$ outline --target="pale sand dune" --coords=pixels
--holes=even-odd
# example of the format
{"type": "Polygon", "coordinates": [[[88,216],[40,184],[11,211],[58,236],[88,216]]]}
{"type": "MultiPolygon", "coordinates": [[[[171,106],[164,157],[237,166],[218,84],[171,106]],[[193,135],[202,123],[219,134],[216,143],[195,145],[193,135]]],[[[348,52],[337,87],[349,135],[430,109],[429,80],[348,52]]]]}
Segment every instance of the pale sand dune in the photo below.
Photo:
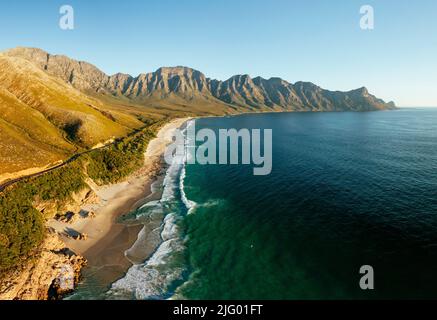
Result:
{"type": "Polygon", "coordinates": [[[63,236],[66,246],[75,252],[87,258],[89,266],[96,268],[102,268],[108,266],[114,267],[111,274],[104,276],[116,279],[120,275],[120,271],[128,267],[130,263],[124,256],[124,252],[134,243],[141,226],[128,226],[115,223],[118,217],[135,209],[143,199],[151,193],[151,185],[155,175],[160,170],[162,156],[166,147],[172,140],[172,132],[183,125],[189,118],[174,120],[162,127],[156,138],[149,143],[145,156],[145,166],[124,182],[104,187],[99,187],[91,182],[89,183],[101,200],[98,205],[84,205],[83,210],[92,211],[96,214],[94,218],[81,218],[70,224],[52,220],[48,224],[61,234],[68,228],[89,236],[86,240],[76,240],[63,236]]]}

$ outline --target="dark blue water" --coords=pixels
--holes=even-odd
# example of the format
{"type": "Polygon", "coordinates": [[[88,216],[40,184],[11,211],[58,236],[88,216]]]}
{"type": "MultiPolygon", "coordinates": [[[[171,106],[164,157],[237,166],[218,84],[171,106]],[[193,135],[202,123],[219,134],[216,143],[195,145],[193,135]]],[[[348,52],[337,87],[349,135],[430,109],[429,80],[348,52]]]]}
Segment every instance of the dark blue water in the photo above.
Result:
{"type": "Polygon", "coordinates": [[[187,197],[199,204],[185,219],[187,242],[186,254],[191,277],[177,292],[189,299],[326,299],[437,298],[437,109],[407,109],[395,111],[360,113],[302,113],[245,115],[229,118],[200,119],[196,121],[196,129],[207,128],[258,128],[273,129],[273,170],[269,176],[253,176],[252,166],[232,165],[187,165],[185,183],[187,197]],[[359,286],[361,265],[372,265],[375,273],[375,289],[363,291],[359,286]]]}

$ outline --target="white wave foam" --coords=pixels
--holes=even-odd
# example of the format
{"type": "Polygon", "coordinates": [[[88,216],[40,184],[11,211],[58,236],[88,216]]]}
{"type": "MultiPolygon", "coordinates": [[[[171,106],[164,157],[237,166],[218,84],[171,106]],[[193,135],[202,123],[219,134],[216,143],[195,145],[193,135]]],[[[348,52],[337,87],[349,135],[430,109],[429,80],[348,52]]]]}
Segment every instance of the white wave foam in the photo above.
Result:
{"type": "Polygon", "coordinates": [[[159,204],[159,200],[153,200],[155,201],[150,201],[140,207],[139,210],[150,207],[154,207],[159,204]]]}
{"type": "Polygon", "coordinates": [[[165,241],[178,237],[179,233],[179,228],[177,224],[177,218],[175,214],[171,213],[166,216],[164,220],[164,226],[161,235],[162,240],[165,241]]]}
{"type": "Polygon", "coordinates": [[[170,273],[164,273],[155,268],[149,268],[136,265],[132,267],[127,275],[122,279],[113,284],[111,291],[111,298],[128,298],[133,295],[137,300],[154,299],[161,299],[165,297],[167,289],[167,283],[178,280],[181,276],[183,270],[179,268],[174,268],[170,273]]]}
{"type": "Polygon", "coordinates": [[[212,207],[220,205],[224,200],[222,199],[213,199],[209,200],[201,204],[203,205],[200,206],[205,207],[212,207]]]}
{"type": "Polygon", "coordinates": [[[151,193],[153,194],[157,192],[160,188],[161,187],[160,182],[159,180],[155,181],[151,184],[151,193]]]}
{"type": "Polygon", "coordinates": [[[176,214],[172,213],[166,216],[161,236],[164,241],[160,244],[158,248],[152,256],[146,263],[139,265],[135,265],[131,267],[123,278],[113,283],[108,295],[113,298],[122,297],[127,297],[133,294],[136,299],[147,299],[164,298],[170,284],[174,281],[180,279],[184,270],[182,265],[178,267],[175,263],[170,264],[174,259],[176,253],[184,251],[185,247],[179,233],[179,229],[177,225],[177,218],[176,214]]]}
{"type": "MultiPolygon", "coordinates": [[[[145,263],[133,266],[129,269],[124,277],[113,283],[107,294],[109,298],[128,298],[133,296],[137,299],[147,299],[164,298],[168,291],[169,286],[175,281],[181,279],[185,267],[183,259],[178,254],[185,250],[183,239],[178,223],[184,213],[179,211],[181,199],[188,210],[193,206],[193,202],[188,200],[183,190],[185,174],[184,154],[176,154],[171,164],[168,168],[163,183],[163,192],[160,202],[152,201],[141,207],[147,210],[153,210],[158,208],[165,211],[170,210],[164,219],[161,232],[161,243],[153,254],[145,263]],[[176,197],[178,189],[180,191],[182,199],[176,197]]],[[[140,237],[145,237],[142,233],[140,237]]]]}
{"type": "Polygon", "coordinates": [[[181,175],[180,178],[180,189],[182,202],[183,202],[188,211],[188,214],[191,214],[195,208],[196,204],[197,203],[193,201],[188,199],[186,194],[185,191],[185,186],[186,170],[185,165],[182,169],[181,175]]]}
{"type": "Polygon", "coordinates": [[[187,125],[185,131],[184,129],[185,141],[185,161],[191,164],[191,159],[192,161],[194,157],[195,147],[196,142],[195,139],[195,128],[195,120],[191,120],[187,122],[187,125]]]}

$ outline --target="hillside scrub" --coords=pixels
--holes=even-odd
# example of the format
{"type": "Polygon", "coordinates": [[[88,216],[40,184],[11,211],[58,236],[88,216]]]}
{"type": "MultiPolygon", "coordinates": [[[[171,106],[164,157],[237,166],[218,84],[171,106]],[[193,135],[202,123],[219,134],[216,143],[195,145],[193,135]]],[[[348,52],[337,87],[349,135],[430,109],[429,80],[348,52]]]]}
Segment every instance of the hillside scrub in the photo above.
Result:
{"type": "Polygon", "coordinates": [[[101,185],[118,182],[140,168],[144,162],[144,154],[150,140],[155,136],[154,132],[158,129],[159,125],[154,125],[129,137],[119,140],[105,148],[94,150],[59,168],[39,176],[22,181],[4,190],[0,195],[0,273],[20,264],[20,261],[30,255],[32,251],[38,247],[44,239],[45,229],[44,215],[33,206],[34,201],[55,201],[60,211],[67,200],[71,200],[73,193],[80,191],[87,186],[85,180],[87,175],[101,185]]]}
{"type": "Polygon", "coordinates": [[[147,130],[141,133],[143,134],[136,135],[129,139],[116,142],[116,143],[109,147],[101,150],[96,150],[89,153],[86,158],[88,162],[87,167],[88,176],[100,185],[117,182],[140,168],[144,162],[144,156],[148,143],[154,136],[153,132],[147,130]]]}
{"type": "Polygon", "coordinates": [[[12,267],[20,263],[21,259],[27,255],[41,243],[44,238],[45,228],[44,223],[44,219],[41,213],[32,206],[31,199],[25,189],[15,188],[9,192],[0,195],[0,272],[4,270],[12,267]]]}

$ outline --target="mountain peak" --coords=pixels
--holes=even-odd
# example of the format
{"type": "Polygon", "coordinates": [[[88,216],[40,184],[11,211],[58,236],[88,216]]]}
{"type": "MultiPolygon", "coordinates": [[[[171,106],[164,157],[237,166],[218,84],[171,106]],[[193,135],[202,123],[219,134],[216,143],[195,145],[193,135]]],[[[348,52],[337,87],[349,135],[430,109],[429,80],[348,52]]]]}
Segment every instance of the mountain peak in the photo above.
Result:
{"type": "Polygon", "coordinates": [[[26,53],[39,54],[44,55],[48,55],[48,52],[45,51],[39,48],[29,47],[25,47],[19,46],[17,47],[5,50],[4,53],[8,55],[20,55],[26,53]]]}
{"type": "Polygon", "coordinates": [[[192,74],[197,73],[201,74],[201,72],[192,68],[184,66],[176,66],[172,67],[161,67],[154,72],[156,73],[172,75],[192,74]]]}
{"type": "Polygon", "coordinates": [[[272,77],[267,80],[261,77],[252,78],[247,74],[235,75],[224,81],[209,79],[200,71],[184,66],[172,66],[162,67],[151,73],[143,73],[135,77],[126,74],[118,73],[110,77],[91,64],[74,60],[65,56],[51,55],[41,49],[20,47],[4,52],[8,55],[23,58],[31,62],[50,75],[60,78],[81,91],[89,91],[124,97],[142,102],[149,97],[164,99],[174,95],[186,100],[191,100],[195,97],[201,97],[209,101],[231,105],[260,109],[312,111],[367,110],[393,108],[393,104],[387,104],[383,101],[369,94],[368,90],[364,87],[347,92],[325,90],[310,82],[298,82],[292,84],[278,77],[272,77]]]}
{"type": "Polygon", "coordinates": [[[239,75],[235,75],[229,78],[228,80],[234,79],[243,80],[251,80],[251,77],[247,74],[237,74],[239,75]]]}
{"type": "Polygon", "coordinates": [[[363,86],[364,87],[359,88],[358,90],[361,94],[366,95],[370,94],[369,93],[369,92],[367,88],[363,86]]]}

